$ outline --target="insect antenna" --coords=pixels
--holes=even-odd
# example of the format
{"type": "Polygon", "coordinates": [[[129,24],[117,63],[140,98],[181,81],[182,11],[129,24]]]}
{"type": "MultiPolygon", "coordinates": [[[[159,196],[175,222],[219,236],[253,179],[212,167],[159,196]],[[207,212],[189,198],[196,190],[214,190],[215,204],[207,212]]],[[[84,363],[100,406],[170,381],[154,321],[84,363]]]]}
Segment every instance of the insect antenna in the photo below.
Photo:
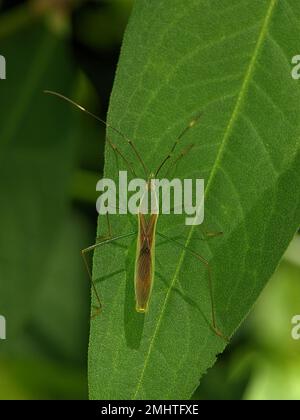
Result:
{"type": "Polygon", "coordinates": [[[142,158],[133,142],[128,138],[120,131],[105,121],[95,114],[89,111],[82,106],[71,99],[57,92],[52,91],[48,90],[44,90],[44,93],[59,97],[59,98],[64,100],[68,102],[75,107],[94,118],[100,122],[108,128],[112,129],[115,132],[123,138],[130,146],[134,152],[134,153],[141,164],[143,168],[146,178],[148,178],[148,174],[149,172],[142,158]]]}
{"type": "Polygon", "coordinates": [[[166,156],[158,167],[158,168],[155,173],[155,177],[157,177],[157,176],[167,161],[172,157],[175,150],[178,144],[182,138],[187,132],[187,131],[195,126],[198,122],[202,115],[202,113],[200,113],[194,117],[185,128],[184,128],[175,141],[167,156],[166,156]]]}

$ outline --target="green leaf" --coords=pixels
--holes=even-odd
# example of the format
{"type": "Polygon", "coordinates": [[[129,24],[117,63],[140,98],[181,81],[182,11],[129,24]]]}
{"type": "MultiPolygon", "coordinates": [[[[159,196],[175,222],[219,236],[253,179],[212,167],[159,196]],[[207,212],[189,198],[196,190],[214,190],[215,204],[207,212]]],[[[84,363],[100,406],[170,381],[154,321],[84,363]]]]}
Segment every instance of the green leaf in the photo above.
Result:
{"type": "MultiPolygon", "coordinates": [[[[181,178],[205,178],[205,229],[224,232],[223,236],[206,242],[198,240],[198,227],[184,226],[182,218],[177,216],[160,216],[157,229],[172,238],[181,237],[182,242],[208,259],[212,268],[218,328],[227,336],[232,336],[250,310],[278,263],[299,225],[300,215],[299,183],[300,179],[300,83],[291,78],[291,59],[300,49],[299,28],[300,4],[285,0],[218,1],[143,0],[136,2],[125,37],[111,100],[108,118],[110,123],[132,139],[151,170],[155,169],[170,149],[176,136],[199,111],[204,112],[201,122],[188,133],[178,148],[178,152],[193,142],[194,150],[182,160],[174,173],[181,178]]],[[[156,252],[156,276],[149,313],[145,316],[134,312],[133,280],[134,242],[129,239],[97,249],[94,259],[94,277],[104,305],[103,313],[92,323],[90,341],[89,364],[90,398],[95,399],[181,399],[190,398],[201,377],[214,363],[218,354],[223,351],[226,343],[211,330],[210,302],[206,269],[194,258],[173,244],[158,240],[156,252]]],[[[132,230],[131,216],[112,216],[113,234],[125,233],[132,230]]],[[[107,146],[105,175],[117,179],[117,166],[114,154],[107,146]]],[[[109,135],[130,160],[136,162],[134,155],[122,139],[109,130],[109,135]]],[[[100,217],[98,234],[105,232],[105,220],[100,217]]],[[[137,161],[135,170],[143,177],[142,169],[137,161]]],[[[119,159],[119,169],[125,169],[119,159]]]]}

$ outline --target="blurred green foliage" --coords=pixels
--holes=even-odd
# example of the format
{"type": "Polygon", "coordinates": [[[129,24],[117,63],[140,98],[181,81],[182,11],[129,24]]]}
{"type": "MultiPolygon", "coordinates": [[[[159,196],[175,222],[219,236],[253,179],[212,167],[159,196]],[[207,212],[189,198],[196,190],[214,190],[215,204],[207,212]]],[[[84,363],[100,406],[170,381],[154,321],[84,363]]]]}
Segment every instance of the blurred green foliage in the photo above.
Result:
{"type": "MultiPolygon", "coordinates": [[[[1,195],[0,218],[0,314],[7,317],[7,341],[0,341],[0,399],[87,399],[87,351],[89,320],[89,287],[78,251],[94,242],[96,226],[95,197],[95,182],[101,176],[103,165],[104,129],[86,116],[75,112],[68,105],[42,94],[43,89],[57,90],[75,98],[92,111],[105,118],[106,111],[123,33],[132,2],[128,0],[91,2],[87,1],[44,0],[18,1],[0,1],[0,53],[7,58],[7,80],[0,84],[0,191],[1,195]]],[[[194,397],[201,399],[251,399],[300,398],[300,343],[291,339],[291,318],[300,311],[300,254],[298,237],[265,291],[255,309],[226,352],[204,378],[194,397]]]]}
{"type": "Polygon", "coordinates": [[[299,304],[300,288],[300,236],[298,235],[291,244],[285,256],[278,269],[269,282],[251,314],[226,352],[204,378],[193,397],[201,399],[225,399],[276,400],[300,399],[300,380],[299,376],[300,360],[300,340],[296,341],[291,337],[292,325],[291,321],[294,315],[300,314],[299,304]]]}

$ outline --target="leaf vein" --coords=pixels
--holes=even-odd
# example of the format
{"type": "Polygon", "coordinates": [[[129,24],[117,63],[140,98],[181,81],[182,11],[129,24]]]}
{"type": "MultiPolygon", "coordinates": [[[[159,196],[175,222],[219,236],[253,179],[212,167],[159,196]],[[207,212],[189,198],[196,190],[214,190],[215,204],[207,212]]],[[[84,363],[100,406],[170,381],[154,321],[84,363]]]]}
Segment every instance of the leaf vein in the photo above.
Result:
{"type": "MultiPolygon", "coordinates": [[[[243,103],[244,98],[247,93],[251,78],[255,70],[255,65],[266,37],[269,25],[276,5],[278,0],[271,0],[268,6],[265,17],[263,20],[261,29],[259,33],[258,39],[254,49],[253,55],[250,61],[237,101],[222,140],[219,151],[208,182],[205,193],[207,194],[214,179],[217,170],[221,161],[227,143],[230,137],[233,127],[238,116],[243,103]]],[[[149,346],[137,385],[133,397],[134,400],[137,396],[142,385],[145,374],[153,348],[154,343],[161,325],[166,306],[169,300],[171,291],[175,283],[186,253],[184,251],[180,258],[172,280],[166,294],[165,300],[162,306],[161,312],[149,346]]],[[[194,227],[191,227],[186,243],[187,246],[191,239],[194,227]]]]}

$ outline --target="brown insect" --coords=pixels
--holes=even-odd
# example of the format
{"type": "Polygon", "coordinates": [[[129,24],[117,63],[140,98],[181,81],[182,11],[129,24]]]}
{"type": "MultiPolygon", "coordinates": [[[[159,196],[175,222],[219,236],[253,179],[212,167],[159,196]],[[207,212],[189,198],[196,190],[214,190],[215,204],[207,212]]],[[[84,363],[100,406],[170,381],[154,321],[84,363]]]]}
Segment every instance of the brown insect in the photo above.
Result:
{"type": "MultiPolygon", "coordinates": [[[[133,142],[125,136],[118,130],[100,118],[70,99],[58,93],[50,91],[45,92],[59,97],[67,101],[84,112],[95,118],[107,127],[122,137],[132,149],[138,160],[141,164],[145,173],[146,183],[147,187],[140,203],[140,209],[137,214],[138,220],[138,231],[116,236],[112,235],[110,223],[108,217],[108,236],[100,240],[95,244],[83,250],[82,254],[91,282],[98,304],[94,316],[98,314],[102,308],[100,297],[96,286],[93,280],[87,259],[87,254],[93,251],[97,248],[122,239],[137,235],[137,243],[135,265],[135,277],[134,279],[135,289],[136,311],[140,313],[147,313],[154,281],[155,265],[155,239],[157,235],[166,240],[181,248],[186,252],[198,259],[207,269],[211,304],[212,324],[211,326],[214,332],[223,339],[228,340],[224,336],[218,329],[216,323],[215,308],[212,287],[212,277],[209,262],[198,253],[176,240],[168,237],[162,233],[158,232],[156,228],[159,215],[157,210],[152,211],[147,216],[142,209],[145,206],[144,201],[148,193],[156,195],[154,181],[169,159],[173,157],[176,147],[183,136],[198,122],[200,115],[193,118],[176,139],[169,153],[163,160],[155,172],[149,173],[143,160],[133,142]]],[[[108,142],[114,151],[122,158],[133,175],[135,176],[135,172],[130,163],[114,143],[107,139],[108,142]]],[[[206,239],[222,235],[222,232],[202,232],[206,239]]],[[[174,163],[175,163],[189,152],[194,145],[190,145],[187,149],[183,150],[180,155],[175,158],[174,163]]]]}

